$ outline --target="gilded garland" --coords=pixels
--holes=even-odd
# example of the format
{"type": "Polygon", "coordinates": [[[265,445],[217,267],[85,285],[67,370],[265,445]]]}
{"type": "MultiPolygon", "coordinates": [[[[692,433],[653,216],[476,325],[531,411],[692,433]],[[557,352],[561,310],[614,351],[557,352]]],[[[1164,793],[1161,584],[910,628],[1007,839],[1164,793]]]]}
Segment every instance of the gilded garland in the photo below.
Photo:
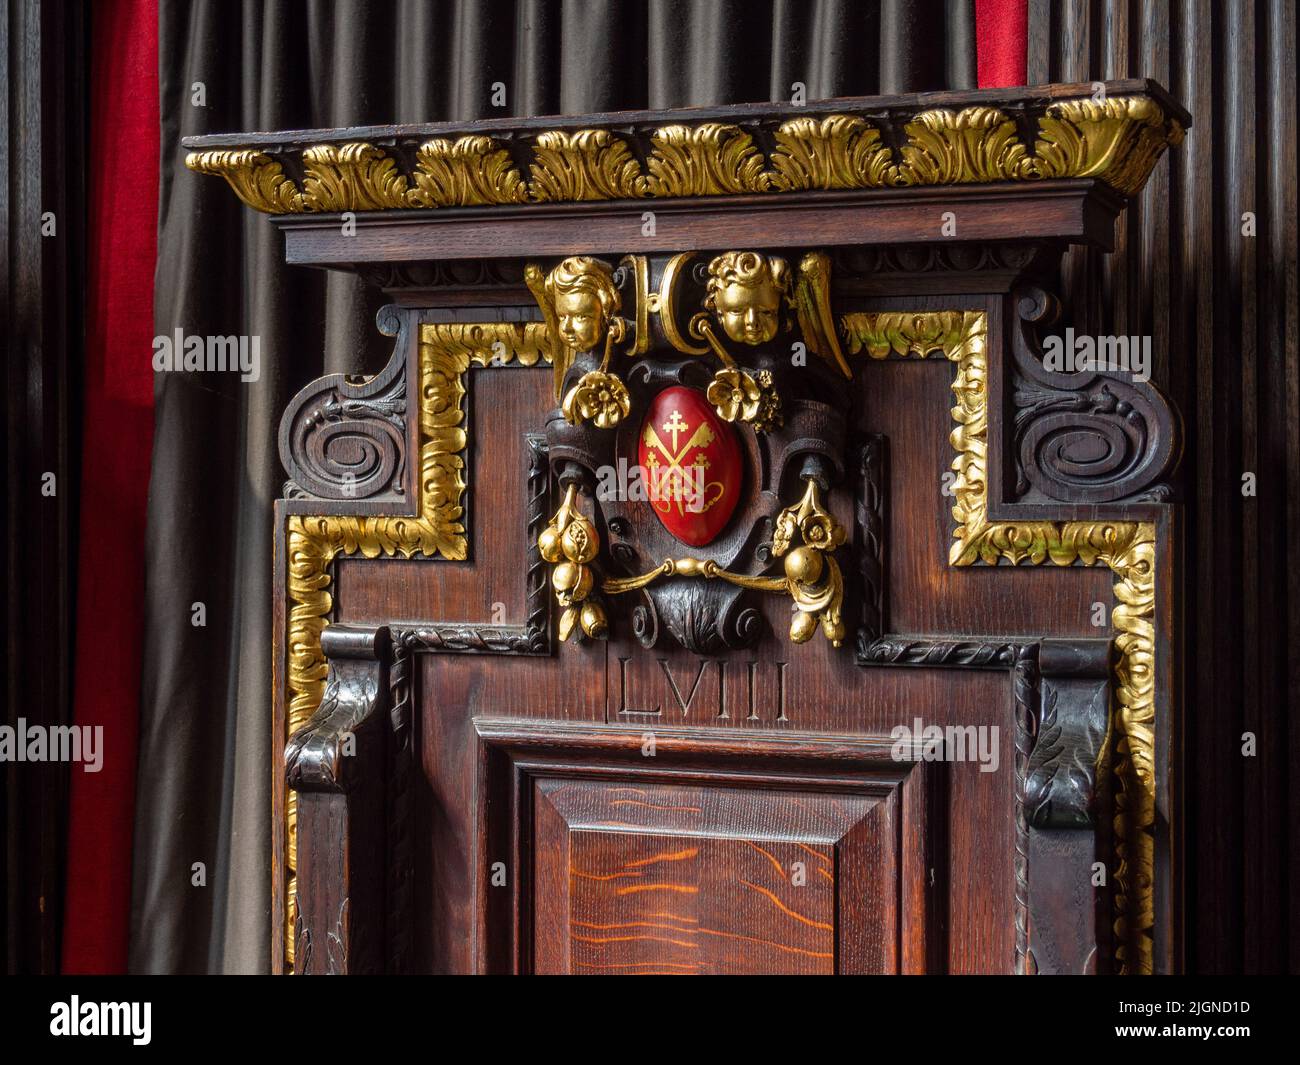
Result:
{"type": "Polygon", "coordinates": [[[840,322],[848,351],[879,359],[891,356],[923,358],[938,351],[955,364],[952,443],[954,447],[954,540],[949,553],[952,565],[1003,564],[1108,565],[1115,577],[1112,621],[1118,653],[1111,727],[1116,738],[1114,834],[1116,839],[1115,912],[1116,955],[1121,971],[1145,974],[1152,972],[1153,882],[1155,803],[1154,731],[1155,725],[1155,528],[1146,522],[990,522],[987,517],[987,320],[982,312],[949,312],[848,314],[840,322]]]}
{"type": "Polygon", "coordinates": [[[192,151],[185,162],[192,171],[223,176],[247,206],[269,213],[329,212],[791,192],[821,189],[866,189],[1063,178],[1097,178],[1127,196],[1141,189],[1164,148],[1183,139],[1182,125],[1148,95],[1053,102],[1037,119],[1037,136],[1026,142],[1009,114],[988,105],[920,112],[903,124],[898,149],[891,147],[873,121],[857,115],[835,114],[788,119],[771,130],[772,149],[765,155],[747,129],[732,124],[666,125],[649,131],[644,165],[621,134],[607,129],[559,130],[513,135],[514,155],[503,142],[481,134],[432,139],[413,147],[414,167],[405,173],[382,146],[363,142],[317,145],[283,158],[252,148],[192,151]],[[283,166],[291,158],[302,179],[295,181],[283,166]],[[527,178],[517,160],[527,154],[527,178]]]}

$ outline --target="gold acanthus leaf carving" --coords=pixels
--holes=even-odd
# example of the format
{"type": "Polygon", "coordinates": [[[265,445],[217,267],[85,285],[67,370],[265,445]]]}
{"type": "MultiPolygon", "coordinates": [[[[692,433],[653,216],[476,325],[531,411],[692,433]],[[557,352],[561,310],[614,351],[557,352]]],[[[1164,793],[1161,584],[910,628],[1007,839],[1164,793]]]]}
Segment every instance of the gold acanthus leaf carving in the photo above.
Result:
{"type": "Polygon", "coordinates": [[[308,210],[326,212],[352,210],[377,210],[409,206],[406,177],[397,170],[396,163],[381,148],[364,143],[350,143],[341,145],[318,145],[304,150],[303,198],[308,210]]]}
{"type": "Polygon", "coordinates": [[[606,130],[581,130],[576,132],[550,131],[539,134],[534,145],[535,160],[531,166],[530,196],[536,202],[565,202],[636,198],[644,195],[644,181],[638,164],[625,141],[606,130]]]}
{"type": "Polygon", "coordinates": [[[840,330],[851,354],[864,353],[874,359],[882,359],[891,355],[923,358],[930,353],[954,350],[968,325],[962,312],[932,312],[926,313],[886,312],[874,314],[848,314],[841,319],[840,330]]]}
{"type": "Polygon", "coordinates": [[[185,166],[196,173],[222,175],[241,200],[248,206],[267,213],[298,213],[305,210],[303,198],[293,183],[284,173],[280,162],[261,151],[240,149],[196,152],[188,153],[185,166]]]}
{"type": "Polygon", "coordinates": [[[533,366],[541,362],[550,363],[551,356],[546,325],[541,322],[512,323],[500,322],[496,323],[425,323],[422,327],[422,339],[446,352],[466,355],[470,362],[481,366],[504,365],[514,362],[524,366],[533,366]]]}
{"type": "Polygon", "coordinates": [[[1115,576],[1111,617],[1117,651],[1111,723],[1116,755],[1114,910],[1116,957],[1121,972],[1144,974],[1152,972],[1154,908],[1155,742],[1155,528],[1153,523],[1097,520],[1082,522],[993,522],[988,519],[987,488],[988,448],[987,317],[981,312],[944,311],[923,313],[848,314],[839,323],[851,353],[862,352],[875,359],[941,354],[955,364],[952,444],[956,454],[952,463],[955,530],[949,558],[952,565],[1106,565],[1115,576]]]}
{"type": "Polygon", "coordinates": [[[895,186],[936,185],[1022,179],[1034,176],[1026,167],[1026,148],[1018,138],[1015,123],[997,108],[973,107],[954,112],[940,109],[920,113],[904,127],[907,139],[901,150],[902,162],[890,171],[888,183],[895,186]]]}
{"type": "Polygon", "coordinates": [[[782,191],[817,189],[843,189],[885,186],[893,163],[892,153],[881,141],[879,131],[861,118],[848,115],[832,115],[824,118],[801,117],[784,122],[775,133],[776,147],[772,155],[771,188],[782,191]]]}
{"type": "Polygon", "coordinates": [[[310,147],[302,151],[303,187],[300,193],[276,159],[254,148],[189,153],[187,164],[193,171],[223,175],[247,205],[272,213],[548,202],[933,185],[1085,177],[1100,179],[1128,196],[1140,190],[1166,146],[1182,142],[1184,129],[1153,98],[1141,95],[1053,102],[1039,117],[1032,146],[1013,119],[999,108],[936,109],[916,114],[905,124],[897,151],[884,142],[882,130],[864,117],[842,113],[786,119],[773,132],[774,148],[766,160],[748,131],[727,123],[669,124],[650,132],[645,174],[627,140],[608,129],[556,130],[518,136],[534,151],[527,187],[509,152],[490,136],[474,135],[426,141],[416,152],[416,168],[408,177],[380,147],[360,142],[310,147]]]}
{"type": "Polygon", "coordinates": [[[527,198],[527,186],[509,153],[489,136],[463,136],[454,141],[442,138],[434,139],[422,144],[416,153],[417,165],[411,179],[414,186],[408,192],[409,204],[418,207],[444,207],[525,202],[527,198]]]}
{"type": "Polygon", "coordinates": [[[763,156],[754,145],[751,135],[737,126],[717,123],[706,123],[695,128],[679,124],[661,127],[651,136],[653,150],[647,160],[648,176],[644,182],[645,193],[656,197],[682,197],[766,191],[768,185],[763,156]]]}
{"type": "Polygon", "coordinates": [[[1096,177],[1129,196],[1141,189],[1166,145],[1182,143],[1183,129],[1176,120],[1167,120],[1161,107],[1148,96],[1106,98],[1102,101],[1084,100],[1068,101],[1051,105],[1039,122],[1039,134],[1035,149],[1036,177],[1096,177]]]}

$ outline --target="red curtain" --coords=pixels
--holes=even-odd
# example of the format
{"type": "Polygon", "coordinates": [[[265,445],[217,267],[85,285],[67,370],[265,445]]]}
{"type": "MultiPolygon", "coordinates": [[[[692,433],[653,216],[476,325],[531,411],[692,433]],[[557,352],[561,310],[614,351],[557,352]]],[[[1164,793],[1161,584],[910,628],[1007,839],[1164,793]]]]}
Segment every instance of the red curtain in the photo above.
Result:
{"type": "Polygon", "coordinates": [[[86,339],[73,717],[78,726],[102,726],[102,768],[97,774],[72,766],[62,964],[67,973],[121,972],[126,970],[131,882],[131,847],[141,669],[144,534],[153,424],[152,336],[159,169],[159,117],[157,0],[101,0],[91,6],[90,125],[86,339]]]}
{"type": "Polygon", "coordinates": [[[979,88],[1024,86],[1027,78],[1027,0],[975,0],[977,77],[979,88]]]}

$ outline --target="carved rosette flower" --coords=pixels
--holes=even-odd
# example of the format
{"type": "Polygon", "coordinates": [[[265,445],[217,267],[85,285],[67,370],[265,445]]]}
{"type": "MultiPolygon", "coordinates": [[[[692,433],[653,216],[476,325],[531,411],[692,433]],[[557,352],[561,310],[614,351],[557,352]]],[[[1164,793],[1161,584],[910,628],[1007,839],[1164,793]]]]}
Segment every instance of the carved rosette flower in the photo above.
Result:
{"type": "Polygon", "coordinates": [[[719,416],[730,423],[739,420],[748,422],[753,420],[759,411],[762,395],[759,385],[748,373],[737,368],[718,370],[706,391],[706,398],[714,407],[719,416]]]}
{"type": "Polygon", "coordinates": [[[756,431],[767,431],[782,424],[783,418],[780,397],[775,388],[771,373],[765,370],[759,372],[757,379],[737,367],[717,371],[706,392],[706,398],[714,407],[719,416],[730,422],[740,421],[751,424],[756,431]]]}
{"type": "Polygon", "coordinates": [[[567,420],[573,425],[585,420],[593,421],[596,426],[603,429],[613,428],[629,413],[631,405],[630,396],[624,383],[615,375],[598,371],[590,371],[582,376],[566,395],[563,401],[562,410],[567,420]]]}

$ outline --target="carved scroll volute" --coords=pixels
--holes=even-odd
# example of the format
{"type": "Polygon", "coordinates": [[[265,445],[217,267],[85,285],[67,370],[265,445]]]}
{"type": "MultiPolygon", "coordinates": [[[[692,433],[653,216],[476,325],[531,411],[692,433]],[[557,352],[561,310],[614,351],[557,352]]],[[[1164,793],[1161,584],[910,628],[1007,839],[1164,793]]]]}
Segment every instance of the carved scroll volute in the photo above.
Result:
{"type": "Polygon", "coordinates": [[[1083,503],[1168,499],[1171,490],[1159,480],[1173,469],[1180,451],[1178,421],[1170,404],[1152,381],[1140,379],[1151,371],[1149,337],[1076,337],[1069,329],[1043,339],[1057,318],[1058,302],[1042,290],[1030,288],[1016,293],[1016,320],[1011,331],[1015,368],[1011,441],[1016,467],[1015,499],[1022,500],[1036,492],[1047,499],[1083,503]]]}
{"type": "Polygon", "coordinates": [[[353,501],[371,499],[397,501],[406,497],[407,429],[406,351],[409,342],[407,316],[392,315],[387,307],[379,313],[379,329],[387,335],[397,335],[394,352],[385,368],[376,376],[359,380],[338,373],[317,379],[297,394],[287,407],[280,423],[279,445],[281,460],[291,481],[287,494],[312,496],[324,500],[353,501]]]}

